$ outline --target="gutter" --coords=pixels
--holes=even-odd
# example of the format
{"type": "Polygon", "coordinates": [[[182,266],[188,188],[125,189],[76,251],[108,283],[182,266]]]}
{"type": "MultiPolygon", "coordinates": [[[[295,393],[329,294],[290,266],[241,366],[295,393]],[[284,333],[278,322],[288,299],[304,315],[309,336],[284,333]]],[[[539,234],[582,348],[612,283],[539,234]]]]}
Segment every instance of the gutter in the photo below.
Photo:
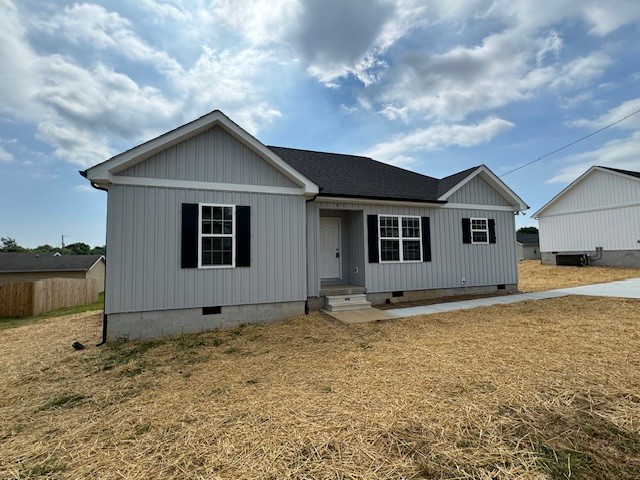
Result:
{"type": "MultiPolygon", "coordinates": [[[[108,189],[105,188],[100,186],[94,182],[90,180],[90,183],[93,188],[103,191],[108,192],[108,189]]],[[[85,178],[87,178],[87,171],[85,170],[83,171],[79,171],[79,174],[85,178]]]]}
{"type": "MultiPolygon", "coordinates": [[[[102,341],[95,346],[99,347],[107,343],[107,326],[108,324],[107,315],[104,311],[104,304],[103,307],[103,311],[102,334],[102,341]]],[[[90,181],[91,186],[96,189],[108,192],[107,188],[101,187],[92,181],[90,181]]],[[[87,178],[87,171],[86,170],[82,171],[79,171],[79,173],[82,177],[87,178]]],[[[106,297],[107,293],[106,282],[105,283],[105,305],[106,303],[106,297]]],[[[105,245],[106,248],[106,242],[105,245]]]]}

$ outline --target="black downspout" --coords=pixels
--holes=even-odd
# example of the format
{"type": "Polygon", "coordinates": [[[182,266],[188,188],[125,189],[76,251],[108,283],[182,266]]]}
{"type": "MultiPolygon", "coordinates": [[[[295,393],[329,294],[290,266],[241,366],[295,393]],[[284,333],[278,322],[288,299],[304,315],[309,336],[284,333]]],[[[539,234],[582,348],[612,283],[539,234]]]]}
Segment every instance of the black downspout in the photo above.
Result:
{"type": "MultiPolygon", "coordinates": [[[[95,346],[99,347],[103,345],[107,342],[107,314],[103,312],[102,336],[102,341],[95,346]]],[[[107,192],[109,190],[105,188],[98,185],[92,181],[90,181],[91,186],[96,189],[107,192]]],[[[79,171],[80,175],[85,178],[87,178],[87,174],[86,170],[84,171],[79,171]]],[[[105,305],[106,303],[106,287],[105,285],[105,305]]],[[[106,247],[106,241],[105,243],[105,249],[106,247]]],[[[104,311],[104,304],[103,309],[104,311]]]]}

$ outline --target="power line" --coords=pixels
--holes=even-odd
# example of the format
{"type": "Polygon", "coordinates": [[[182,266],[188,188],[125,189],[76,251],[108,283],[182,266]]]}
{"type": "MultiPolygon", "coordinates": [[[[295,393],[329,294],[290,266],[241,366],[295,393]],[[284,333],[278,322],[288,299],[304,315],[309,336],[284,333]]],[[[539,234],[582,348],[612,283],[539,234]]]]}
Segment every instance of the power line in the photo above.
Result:
{"type": "Polygon", "coordinates": [[[620,123],[636,114],[640,113],[640,108],[624,117],[602,128],[576,140],[553,151],[537,158],[516,168],[498,176],[503,177],[514,172],[539,161],[547,157],[567,148],[580,142],[605,130],[619,123],[620,123]]]}

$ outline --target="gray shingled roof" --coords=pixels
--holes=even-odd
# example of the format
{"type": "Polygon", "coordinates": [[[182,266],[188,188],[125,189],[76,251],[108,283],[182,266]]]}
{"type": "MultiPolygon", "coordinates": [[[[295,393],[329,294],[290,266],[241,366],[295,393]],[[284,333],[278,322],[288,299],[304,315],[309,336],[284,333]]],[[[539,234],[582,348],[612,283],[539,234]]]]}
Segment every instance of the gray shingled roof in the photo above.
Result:
{"type": "Polygon", "coordinates": [[[517,238],[517,242],[522,244],[525,245],[539,245],[539,234],[530,234],[518,232],[516,232],[517,238]]]}
{"type": "Polygon", "coordinates": [[[441,180],[376,161],[368,157],[294,149],[283,147],[269,146],[268,148],[293,167],[320,187],[320,196],[331,196],[436,202],[440,196],[465,178],[479,167],[474,167],[441,180]]]}
{"type": "Polygon", "coordinates": [[[19,272],[66,271],[88,271],[101,257],[101,255],[62,255],[56,256],[52,253],[36,253],[32,252],[22,253],[8,253],[2,252],[0,255],[0,273],[19,272]]]}
{"type": "Polygon", "coordinates": [[[631,171],[619,169],[608,167],[601,166],[600,168],[620,173],[638,178],[640,178],[640,172],[631,171]]]}

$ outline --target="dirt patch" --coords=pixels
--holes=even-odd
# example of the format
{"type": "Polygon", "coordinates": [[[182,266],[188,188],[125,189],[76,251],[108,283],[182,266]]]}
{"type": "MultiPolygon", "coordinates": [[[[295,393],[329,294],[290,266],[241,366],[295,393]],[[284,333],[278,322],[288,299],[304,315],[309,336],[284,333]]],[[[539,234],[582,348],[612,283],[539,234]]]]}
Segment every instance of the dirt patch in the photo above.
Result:
{"type": "Polygon", "coordinates": [[[566,266],[543,265],[537,260],[526,260],[518,263],[519,277],[518,289],[523,292],[530,292],[573,287],[616,281],[640,277],[640,269],[593,266],[576,267],[566,266]]]}
{"type": "Polygon", "coordinates": [[[347,327],[319,312],[267,325],[244,327],[163,340],[94,347],[101,337],[100,315],[90,314],[59,318],[0,332],[0,478],[255,478],[348,478],[352,479],[401,478],[640,478],[638,440],[640,433],[640,301],[623,299],[567,297],[347,327]],[[70,345],[77,339],[88,347],[76,352],[70,345]]]}

